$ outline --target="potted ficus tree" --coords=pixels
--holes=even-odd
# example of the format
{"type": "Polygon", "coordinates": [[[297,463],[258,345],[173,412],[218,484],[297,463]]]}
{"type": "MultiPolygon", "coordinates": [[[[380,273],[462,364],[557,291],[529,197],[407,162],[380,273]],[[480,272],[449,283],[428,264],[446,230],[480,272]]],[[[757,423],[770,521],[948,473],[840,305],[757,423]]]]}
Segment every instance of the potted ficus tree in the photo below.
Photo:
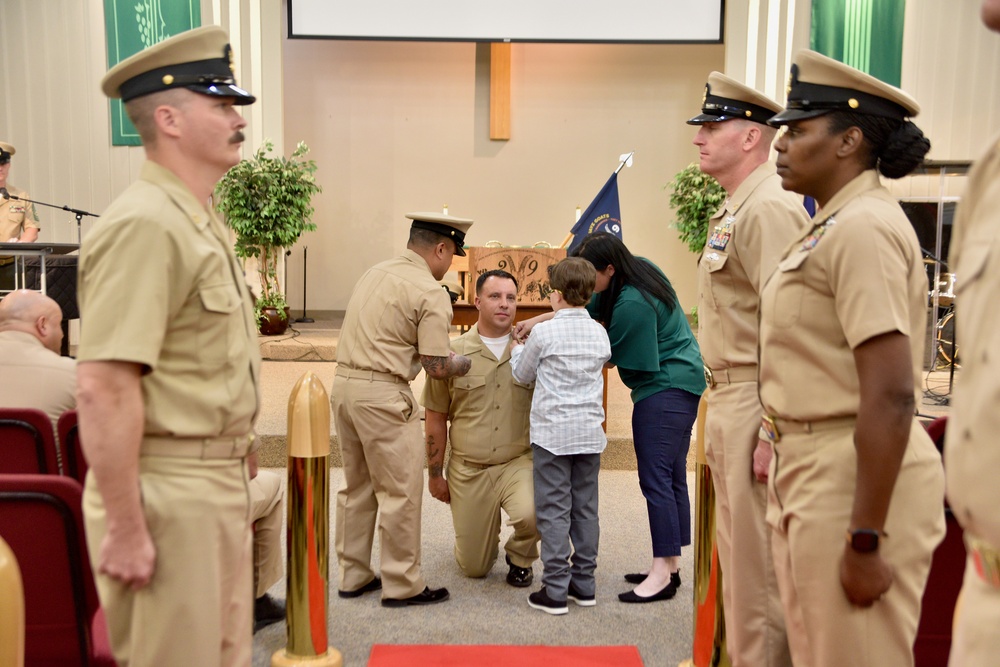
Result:
{"type": "MultiPolygon", "coordinates": [[[[672,226],[677,229],[681,241],[685,243],[691,252],[700,254],[706,244],[708,223],[714,213],[720,208],[726,197],[726,192],[714,177],[702,172],[698,164],[692,163],[676,174],[674,180],[666,186],[672,190],[669,201],[670,207],[676,211],[676,219],[672,226]]],[[[691,319],[696,325],[697,321],[697,306],[692,308],[691,319]]]]}
{"type": "Polygon", "coordinates": [[[261,290],[255,301],[255,313],[261,333],[269,335],[284,333],[288,324],[288,306],[278,278],[278,263],[284,249],[292,246],[303,232],[315,230],[317,226],[310,221],[314,210],[311,204],[312,196],[322,191],[313,178],[317,167],[314,161],[303,158],[310,151],[304,142],[299,142],[291,157],[272,156],[273,144],[267,139],[251,159],[243,160],[229,170],[218,184],[215,193],[216,207],[236,236],[235,252],[240,259],[256,258],[261,290]]]}

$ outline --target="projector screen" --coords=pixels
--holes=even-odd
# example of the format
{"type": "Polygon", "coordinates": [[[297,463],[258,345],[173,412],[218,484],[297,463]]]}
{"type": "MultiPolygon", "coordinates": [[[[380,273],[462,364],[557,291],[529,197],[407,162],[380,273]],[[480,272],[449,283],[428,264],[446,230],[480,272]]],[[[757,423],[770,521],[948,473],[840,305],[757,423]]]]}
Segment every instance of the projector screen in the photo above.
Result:
{"type": "Polygon", "coordinates": [[[692,43],[718,43],[722,42],[723,0],[428,0],[421,2],[410,0],[288,0],[289,38],[375,39],[461,41],[482,41],[692,43]]]}

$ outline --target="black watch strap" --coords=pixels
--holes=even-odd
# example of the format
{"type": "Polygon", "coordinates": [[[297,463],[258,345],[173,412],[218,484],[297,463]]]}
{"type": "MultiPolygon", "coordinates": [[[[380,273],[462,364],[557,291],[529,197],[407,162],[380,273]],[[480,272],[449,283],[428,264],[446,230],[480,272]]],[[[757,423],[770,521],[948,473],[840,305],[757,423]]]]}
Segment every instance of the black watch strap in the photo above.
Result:
{"type": "Polygon", "coordinates": [[[857,529],[853,530],[848,530],[846,537],[851,549],[858,553],[872,553],[878,550],[881,536],[881,532],[873,529],[857,529]]]}

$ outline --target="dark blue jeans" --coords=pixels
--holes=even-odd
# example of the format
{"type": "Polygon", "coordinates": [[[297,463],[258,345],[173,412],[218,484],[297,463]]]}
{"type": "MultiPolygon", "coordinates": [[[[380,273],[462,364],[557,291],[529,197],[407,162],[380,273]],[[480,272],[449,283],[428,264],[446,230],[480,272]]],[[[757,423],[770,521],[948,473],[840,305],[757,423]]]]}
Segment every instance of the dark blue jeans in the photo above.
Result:
{"type": "Polygon", "coordinates": [[[632,420],[633,439],[637,458],[640,487],[646,502],[654,557],[672,557],[681,555],[681,547],[691,544],[690,505],[686,481],[687,469],[686,463],[690,442],[692,427],[696,417],[700,397],[682,389],[668,389],[643,399],[634,405],[632,420]]]}

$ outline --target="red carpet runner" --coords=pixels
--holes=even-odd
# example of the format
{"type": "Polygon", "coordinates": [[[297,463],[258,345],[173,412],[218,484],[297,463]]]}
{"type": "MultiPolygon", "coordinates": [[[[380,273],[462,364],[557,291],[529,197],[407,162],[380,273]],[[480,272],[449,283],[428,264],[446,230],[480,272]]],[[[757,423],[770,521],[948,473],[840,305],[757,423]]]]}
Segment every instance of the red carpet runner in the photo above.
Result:
{"type": "Polygon", "coordinates": [[[372,647],[368,667],[597,667],[643,667],[637,646],[598,646],[590,647],[572,646],[428,645],[387,645],[377,644],[372,647]]]}

